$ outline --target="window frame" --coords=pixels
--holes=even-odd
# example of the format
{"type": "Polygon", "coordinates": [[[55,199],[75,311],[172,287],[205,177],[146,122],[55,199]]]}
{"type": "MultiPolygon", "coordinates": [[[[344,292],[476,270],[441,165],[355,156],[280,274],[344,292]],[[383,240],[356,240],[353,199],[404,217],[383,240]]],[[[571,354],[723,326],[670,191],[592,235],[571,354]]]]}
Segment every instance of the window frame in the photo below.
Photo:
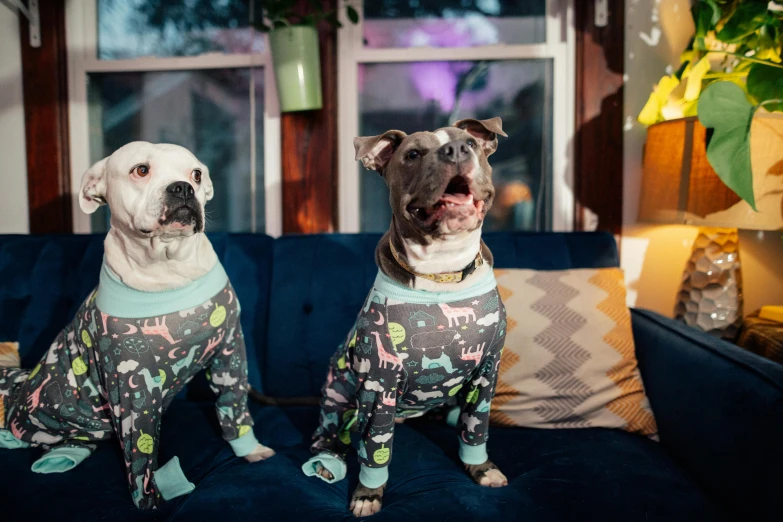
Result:
{"type": "Polygon", "coordinates": [[[576,32],[574,20],[574,0],[546,0],[546,42],[534,44],[508,44],[455,48],[418,47],[414,48],[365,48],[363,44],[363,27],[364,19],[363,0],[348,0],[360,13],[358,25],[350,23],[344,10],[340,10],[340,19],[343,25],[338,34],[338,219],[339,231],[345,233],[360,233],[360,174],[353,152],[353,138],[359,135],[358,86],[358,66],[365,63],[406,63],[428,61],[450,61],[552,59],[552,133],[550,157],[552,165],[552,231],[570,231],[574,229],[574,154],[572,144],[575,137],[576,61],[576,32]]]}
{"type": "MultiPolygon", "coordinates": [[[[263,68],[264,78],[264,168],[265,230],[256,230],[256,219],[252,220],[250,232],[263,233],[275,237],[281,235],[283,226],[281,134],[280,113],[274,73],[267,35],[263,35],[265,52],[259,53],[229,54],[213,53],[184,57],[145,57],[117,60],[100,60],[97,54],[97,0],[67,0],[65,10],[68,86],[68,98],[70,149],[71,188],[73,233],[90,233],[92,228],[89,216],[81,212],[78,202],[81,174],[90,167],[89,132],[89,109],[87,97],[87,75],[91,73],[169,71],[247,68],[263,68]]],[[[251,170],[252,212],[255,217],[256,186],[255,163],[256,149],[251,147],[251,170]]],[[[255,118],[251,118],[251,144],[255,142],[255,118]]],[[[254,91],[251,86],[250,107],[256,109],[254,91]]]]}

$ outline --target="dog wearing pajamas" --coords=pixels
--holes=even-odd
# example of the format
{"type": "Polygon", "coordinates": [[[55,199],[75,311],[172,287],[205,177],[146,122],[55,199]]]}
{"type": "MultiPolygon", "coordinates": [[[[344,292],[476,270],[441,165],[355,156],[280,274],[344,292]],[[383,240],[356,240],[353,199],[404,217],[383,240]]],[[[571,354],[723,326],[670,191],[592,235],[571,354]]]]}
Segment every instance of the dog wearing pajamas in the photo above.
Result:
{"type": "Polygon", "coordinates": [[[316,454],[303,465],[304,473],[333,483],[346,475],[345,457],[352,444],[351,432],[358,432],[357,450],[360,463],[359,485],[354,493],[350,508],[357,517],[379,512],[392,458],[395,422],[421,415],[437,407],[450,406],[449,421],[456,425],[460,444],[459,456],[476,482],[484,487],[507,486],[507,479],[487,457],[489,415],[505,338],[506,318],[492,269],[492,254],[481,239],[481,226],[495,196],[487,157],[497,148],[497,134],[504,135],[499,117],[488,120],[462,120],[448,128],[408,135],[399,131],[388,131],[382,135],[355,139],[356,156],[369,168],[380,172],[389,187],[393,218],[389,231],[382,237],[375,252],[379,273],[351,331],[332,358],[322,393],[320,419],[311,449],[316,454]]]}
{"type": "Polygon", "coordinates": [[[247,362],[237,297],[204,232],[203,206],[213,195],[207,168],[183,147],[136,142],[126,145],[84,173],[80,198],[81,208],[89,213],[107,201],[112,211],[112,225],[105,243],[105,255],[98,286],[85,301],[70,324],[58,335],[39,364],[31,370],[0,368],[0,395],[6,415],[0,419],[0,448],[41,447],[45,452],[31,467],[38,473],[64,472],[76,466],[93,452],[98,442],[116,437],[122,447],[131,498],[137,507],[150,510],[164,501],[192,492],[194,485],[185,477],[177,457],[160,466],[157,460],[162,417],[171,402],[196,374],[206,369],[211,390],[217,395],[216,410],[223,436],[237,455],[253,462],[273,456],[274,452],[257,442],[248,408],[247,362]]]}

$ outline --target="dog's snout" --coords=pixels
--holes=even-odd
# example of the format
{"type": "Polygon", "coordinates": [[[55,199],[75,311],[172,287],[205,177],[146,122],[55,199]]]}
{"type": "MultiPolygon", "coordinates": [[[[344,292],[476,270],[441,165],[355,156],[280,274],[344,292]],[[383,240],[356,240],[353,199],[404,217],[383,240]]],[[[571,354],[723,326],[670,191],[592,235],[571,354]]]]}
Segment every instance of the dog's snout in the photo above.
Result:
{"type": "Polygon", "coordinates": [[[195,196],[195,192],[191,184],[187,182],[183,181],[179,181],[171,184],[166,188],[166,192],[179,199],[186,201],[193,198],[195,196]]]}
{"type": "Polygon", "coordinates": [[[465,140],[454,140],[442,146],[438,151],[439,158],[443,161],[453,163],[458,163],[468,159],[470,152],[470,148],[468,144],[465,140]]]}

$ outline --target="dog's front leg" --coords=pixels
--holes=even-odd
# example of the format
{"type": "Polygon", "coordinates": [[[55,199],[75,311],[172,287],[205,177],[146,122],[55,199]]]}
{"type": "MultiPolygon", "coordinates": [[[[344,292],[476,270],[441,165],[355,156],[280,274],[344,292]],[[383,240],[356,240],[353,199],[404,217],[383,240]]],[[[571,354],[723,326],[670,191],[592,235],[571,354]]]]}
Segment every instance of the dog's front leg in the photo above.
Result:
{"type": "Polygon", "coordinates": [[[226,322],[226,329],[232,333],[227,336],[217,336],[209,340],[205,353],[209,350],[213,353],[208,374],[212,391],[217,394],[216,410],[223,434],[223,438],[229,442],[236,456],[241,457],[252,463],[267,459],[275,455],[275,451],[259,443],[253,432],[253,421],[248,408],[248,392],[249,388],[247,374],[245,370],[247,362],[244,338],[238,314],[231,313],[226,322]]]}
{"type": "Polygon", "coordinates": [[[376,488],[368,488],[360,483],[355,490],[352,497],[351,503],[349,508],[356,517],[360,517],[372,515],[380,511],[382,504],[382,500],[383,494],[386,484],[376,488]]]}
{"type": "Polygon", "coordinates": [[[466,469],[475,482],[481,486],[490,487],[503,487],[508,485],[508,481],[504,474],[489,460],[488,460],[482,464],[475,465],[465,464],[466,469]]]}

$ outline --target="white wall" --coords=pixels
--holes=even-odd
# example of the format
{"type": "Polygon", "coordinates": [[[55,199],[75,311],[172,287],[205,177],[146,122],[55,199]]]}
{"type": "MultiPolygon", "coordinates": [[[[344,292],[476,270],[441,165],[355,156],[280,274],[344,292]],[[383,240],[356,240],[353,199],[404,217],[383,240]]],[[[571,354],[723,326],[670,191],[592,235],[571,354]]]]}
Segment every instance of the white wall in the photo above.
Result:
{"type": "MultiPolygon", "coordinates": [[[[668,316],[672,314],[683,270],[698,229],[688,226],[652,226],[637,224],[643,148],[647,131],[636,119],[654,85],[666,71],[667,66],[678,67],[680,55],[694,30],[689,0],[628,0],[626,4],[625,116],[624,139],[624,217],[623,236],[621,245],[622,265],[626,272],[630,305],[651,309],[668,316]]],[[[740,250],[746,315],[766,304],[783,304],[783,244],[780,233],[740,231],[740,250]]]]}
{"type": "Polygon", "coordinates": [[[18,14],[0,3],[0,233],[29,233],[25,135],[22,88],[21,56],[18,14]]]}

